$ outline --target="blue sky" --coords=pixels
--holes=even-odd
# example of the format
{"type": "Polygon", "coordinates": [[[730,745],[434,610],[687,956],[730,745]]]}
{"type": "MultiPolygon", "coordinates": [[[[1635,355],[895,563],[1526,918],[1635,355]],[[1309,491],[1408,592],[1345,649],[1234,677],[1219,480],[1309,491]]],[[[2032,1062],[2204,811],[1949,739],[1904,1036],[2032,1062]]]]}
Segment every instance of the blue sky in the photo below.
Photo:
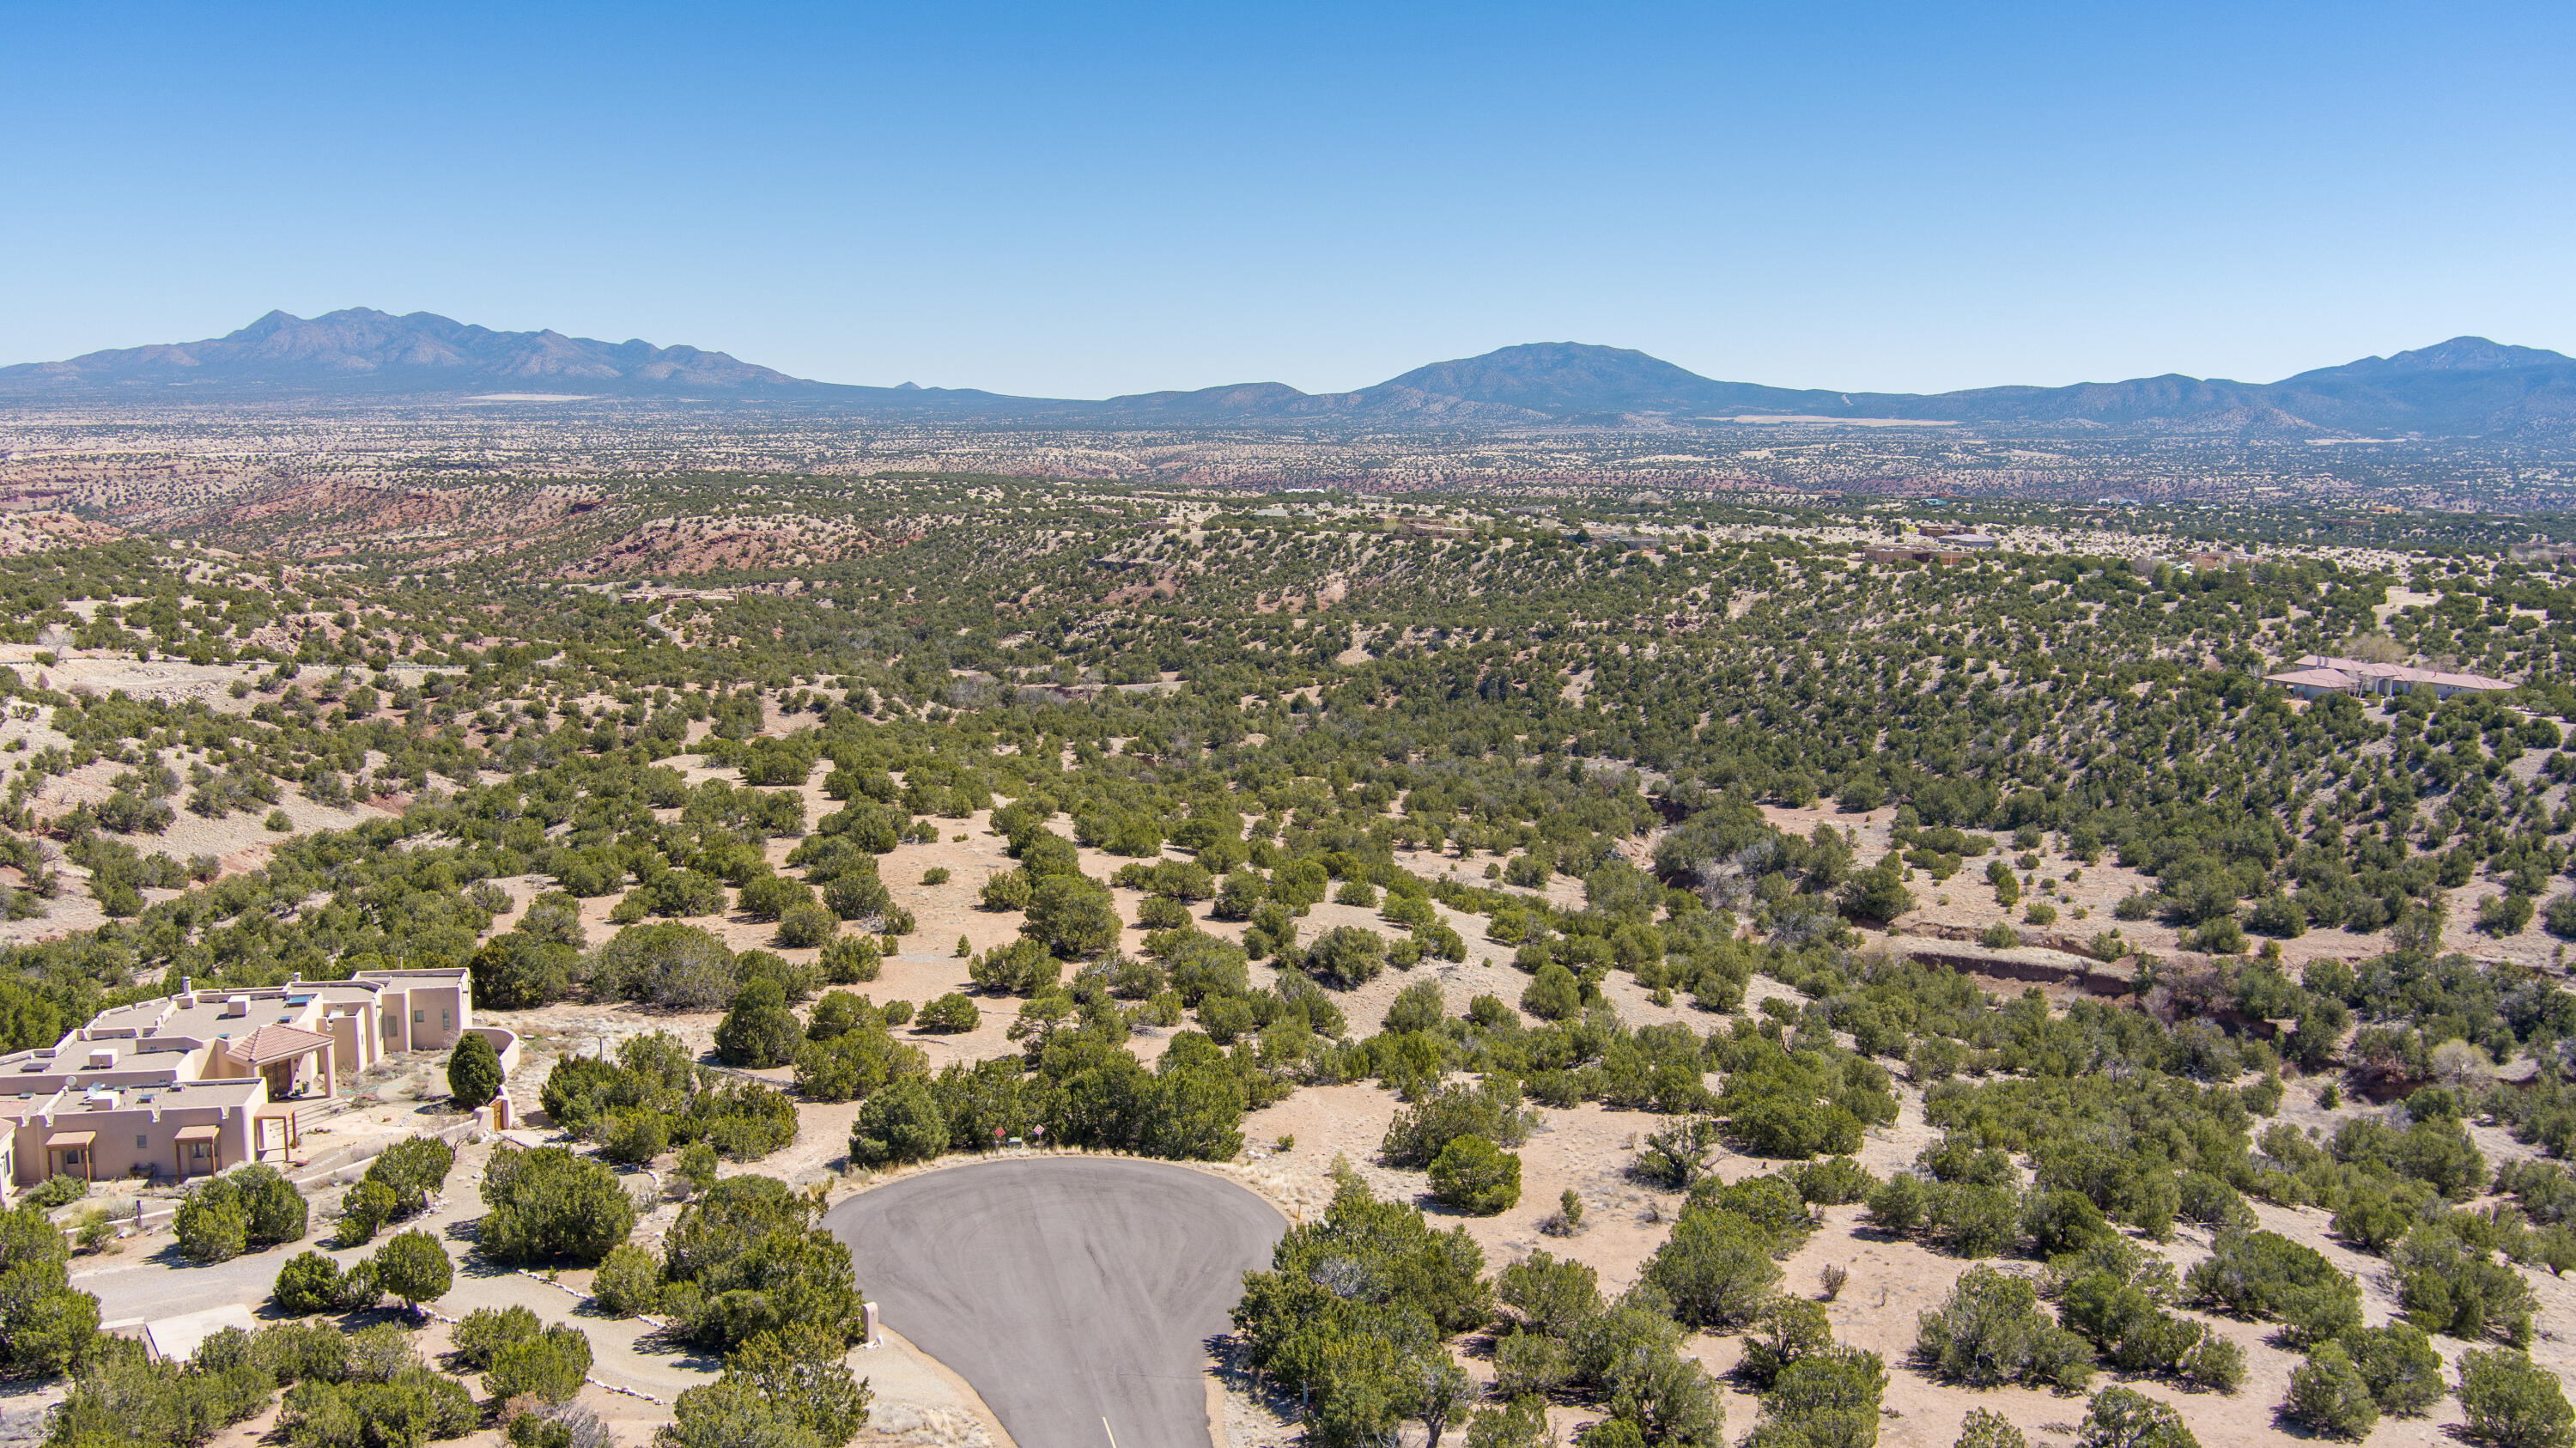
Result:
{"type": "Polygon", "coordinates": [[[1727,380],[1891,391],[2105,379],[2170,371],[2259,379],[2469,333],[2576,352],[2576,6],[1617,5],[182,6],[14,4],[0,113],[0,363],[221,334],[271,308],[429,310],[495,327],[692,343],[828,381],[959,385],[1071,397],[1275,378],[1312,390],[1361,387],[1418,364],[1533,339],[1629,345],[1727,380]]]}

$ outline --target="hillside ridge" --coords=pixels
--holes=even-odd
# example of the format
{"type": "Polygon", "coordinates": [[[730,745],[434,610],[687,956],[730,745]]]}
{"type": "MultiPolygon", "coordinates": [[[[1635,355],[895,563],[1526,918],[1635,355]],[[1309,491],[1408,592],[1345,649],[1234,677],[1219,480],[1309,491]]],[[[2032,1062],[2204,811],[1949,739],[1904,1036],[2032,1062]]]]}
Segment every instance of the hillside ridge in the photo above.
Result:
{"type": "Polygon", "coordinates": [[[1311,394],[1273,380],[1084,400],[1015,397],[972,389],[856,386],[804,380],[717,350],[489,329],[432,313],[347,308],[306,319],[275,309],[225,337],[93,352],[69,359],[0,367],[0,400],[439,397],[544,390],[575,396],[953,415],[998,422],[1207,427],[1337,423],[1396,427],[1693,426],[1767,415],[2087,429],[2180,427],[2283,434],[2376,433],[2487,434],[2576,425],[2576,358],[2470,335],[2258,383],[2175,374],[2063,386],[2001,386],[1933,394],[1846,392],[1716,380],[1634,349],[1567,341],[1527,343],[1424,365],[1355,392],[1311,394]]]}

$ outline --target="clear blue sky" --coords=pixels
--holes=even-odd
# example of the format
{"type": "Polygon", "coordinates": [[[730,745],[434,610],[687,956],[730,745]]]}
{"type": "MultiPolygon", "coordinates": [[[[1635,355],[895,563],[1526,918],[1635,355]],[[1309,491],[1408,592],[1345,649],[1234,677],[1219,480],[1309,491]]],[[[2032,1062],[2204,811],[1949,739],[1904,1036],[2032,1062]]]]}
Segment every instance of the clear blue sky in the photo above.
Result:
{"type": "Polygon", "coordinates": [[[828,381],[959,385],[1073,397],[1273,378],[1313,390],[1357,388],[1421,363],[1536,339],[1630,345],[1726,380],[1908,391],[2182,372],[2260,379],[2467,333],[2576,351],[2576,6],[2524,5],[1171,5],[37,5],[8,6],[9,65],[0,100],[0,362],[221,334],[268,310],[421,309],[501,328],[692,343],[828,381]]]}

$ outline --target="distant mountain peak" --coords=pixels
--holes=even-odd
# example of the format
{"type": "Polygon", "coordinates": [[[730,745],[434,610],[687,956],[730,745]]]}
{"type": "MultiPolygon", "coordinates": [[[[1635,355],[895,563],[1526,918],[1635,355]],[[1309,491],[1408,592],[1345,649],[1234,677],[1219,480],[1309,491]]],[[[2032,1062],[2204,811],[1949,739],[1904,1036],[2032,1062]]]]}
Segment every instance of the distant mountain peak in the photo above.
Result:
{"type": "Polygon", "coordinates": [[[2425,348],[2402,351],[2384,360],[2391,370],[2420,371],[2453,370],[2481,371],[2568,363],[2572,359],[2555,351],[2496,343],[2484,337],[2462,335],[2425,348]]]}
{"type": "Polygon", "coordinates": [[[1546,415],[1611,415],[1687,413],[1733,409],[1786,410],[1805,406],[1829,395],[1714,381],[1637,350],[1574,342],[1545,342],[1508,346],[1475,357],[1431,364],[1400,375],[1359,395],[1399,388],[1469,401],[1522,408],[1546,415]]]}
{"type": "Polygon", "coordinates": [[[543,380],[597,394],[628,395],[676,391],[789,392],[816,387],[772,370],[692,347],[659,348],[639,340],[615,344],[567,336],[552,329],[522,333],[497,332],[424,311],[400,316],[364,307],[340,309],[307,319],[276,309],[224,337],[190,343],[96,352],[62,362],[0,368],[0,389],[51,392],[100,387],[132,392],[183,381],[200,397],[232,390],[273,395],[345,391],[391,394],[467,393],[543,380]]]}

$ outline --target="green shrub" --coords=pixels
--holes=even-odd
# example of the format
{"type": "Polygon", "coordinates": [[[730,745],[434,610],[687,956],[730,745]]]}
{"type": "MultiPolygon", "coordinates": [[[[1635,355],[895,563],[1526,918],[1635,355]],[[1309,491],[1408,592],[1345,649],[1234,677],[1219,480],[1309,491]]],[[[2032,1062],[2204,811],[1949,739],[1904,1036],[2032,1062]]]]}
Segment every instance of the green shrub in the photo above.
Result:
{"type": "Polygon", "coordinates": [[[592,1293],[601,1308],[617,1318],[628,1318],[655,1312],[662,1283],[661,1265],[646,1249],[623,1243],[610,1251],[594,1273],[592,1293]]]}
{"type": "Polygon", "coordinates": [[[1456,1084],[1432,1093],[1396,1115],[1381,1143],[1381,1154],[1389,1165],[1407,1169],[1426,1169],[1451,1139],[1473,1134],[1504,1148],[1514,1147],[1526,1141],[1531,1122],[1519,1104],[1517,1087],[1507,1079],[1490,1076],[1480,1084],[1456,1084]]]}
{"type": "Polygon", "coordinates": [[[790,949],[823,947],[833,942],[839,934],[839,917],[827,907],[810,900],[794,902],[780,912],[773,938],[775,944],[790,949]]]}
{"type": "Polygon", "coordinates": [[[1123,927],[1107,887],[1080,875],[1050,875],[1033,883],[1021,932],[1064,959],[1086,959],[1102,955],[1115,946],[1123,927]]]}
{"type": "Polygon", "coordinates": [[[1544,1021],[1563,1021],[1578,1015],[1583,1007],[1580,983],[1572,972],[1562,965],[1551,962],[1540,967],[1530,986],[1525,989],[1520,1002],[1521,1010],[1544,1021]]]}
{"type": "Polygon", "coordinates": [[[2535,1365],[2519,1351],[2469,1351],[2461,1355],[2458,1391],[2466,1418],[2467,1437],[2500,1448],[2566,1448],[2576,1441],[2576,1420],[2556,1375],[2535,1365]]]}
{"type": "Polygon", "coordinates": [[[1340,926],[1324,932],[1306,952],[1304,970],[1346,989],[1366,983],[1381,973],[1387,962],[1387,942],[1375,932],[1356,926],[1340,926]]]}
{"type": "Polygon", "coordinates": [[[58,1174],[28,1190],[22,1198],[22,1204],[49,1211],[82,1199],[89,1193],[90,1184],[81,1178],[58,1174]]]}
{"type": "Polygon", "coordinates": [[[416,1313],[420,1304],[442,1297],[453,1282],[453,1262],[434,1236],[423,1230],[413,1229],[393,1236],[370,1258],[377,1286],[416,1313]]]}
{"type": "Polygon", "coordinates": [[[2494,1261],[2487,1250],[2464,1241],[2448,1224],[2429,1224],[2410,1231],[2387,1255],[2408,1320],[2425,1330],[2474,1341],[2492,1333],[2520,1347],[2529,1340],[2536,1301],[2527,1282],[2513,1267],[2494,1261]]]}
{"type": "Polygon", "coordinates": [[[732,1001],[713,1034],[717,1058],[728,1065],[748,1069],[764,1069],[789,1063],[805,1031],[787,1006],[785,991],[773,981],[756,979],[746,984],[732,1001]]]}
{"type": "Polygon", "coordinates": [[[1877,1438],[1886,1373],[1877,1353],[1829,1346],[1785,1366],[1762,1399],[1762,1415],[1744,1441],[1748,1448],[1872,1448],[1877,1438]]]}
{"type": "Polygon", "coordinates": [[[201,1263],[223,1262],[238,1256],[247,1248],[250,1214],[234,1194],[217,1186],[221,1178],[192,1190],[175,1211],[174,1230],[180,1255],[191,1261],[201,1263]]]}
{"type": "Polygon", "coordinates": [[[2078,1432],[2077,1448],[2200,1448],[2196,1439],[2184,1424],[2179,1412],[2168,1404],[2126,1388],[2111,1387],[2094,1396],[2078,1432]]]}
{"type": "Polygon", "coordinates": [[[1961,1433],[1953,1448],[2028,1448],[2027,1439],[2016,1426],[2000,1414],[1986,1409],[1970,1409],[1963,1421],[1961,1433]]]}
{"type": "Polygon", "coordinates": [[[594,1358],[585,1333],[570,1325],[557,1325],[501,1347],[492,1354],[484,1379],[485,1390],[496,1400],[505,1402],[526,1397],[549,1403],[567,1402],[579,1393],[594,1358]]]}
{"type": "Polygon", "coordinates": [[[2044,1259],[2081,1250],[2107,1235],[2117,1235],[2099,1208],[2086,1194],[2072,1190],[2032,1191],[2024,1207],[2020,1228],[2034,1254],[2044,1259]]]}
{"type": "Polygon", "coordinates": [[[980,1011],[973,1001],[961,992],[949,992],[931,1000],[923,1008],[919,1018],[919,1029],[941,1034],[959,1034],[973,1031],[980,1022],[980,1011]]]}
{"type": "Polygon", "coordinates": [[[381,1184],[392,1193],[391,1217],[409,1216],[425,1209],[431,1196],[441,1189],[454,1164],[454,1147],[435,1138],[415,1136],[394,1144],[372,1160],[363,1180],[381,1184]]]}
{"type": "Polygon", "coordinates": [[[2423,1331],[2401,1319],[2380,1328],[2351,1327],[2336,1339],[2365,1381],[2376,1404],[2385,1413],[2412,1416],[2426,1412],[2443,1395],[2442,1360],[2423,1331]]]}
{"type": "Polygon", "coordinates": [[[249,1248],[302,1239],[308,1227],[308,1206],[299,1191],[271,1166],[252,1163],[208,1180],[192,1190],[177,1209],[174,1227],[182,1255],[195,1262],[227,1261],[249,1248]]]}
{"type": "Polygon", "coordinates": [[[2178,1177],[2179,1199],[2177,1214],[2181,1220],[2221,1228],[2222,1235],[2248,1233],[2260,1229],[2239,1193],[2224,1180],[2205,1172],[2184,1172],[2178,1177]]]}
{"type": "Polygon", "coordinates": [[[903,1077],[866,1099],[853,1128],[850,1146],[851,1162],[864,1167],[877,1168],[930,1159],[943,1153],[949,1146],[949,1128],[938,1102],[927,1083],[916,1077],[903,1077]]]}
{"type": "Polygon", "coordinates": [[[797,1092],[810,1101],[833,1102],[864,1099],[898,1077],[926,1075],[927,1059],[917,1047],[895,1041],[871,1014],[863,1026],[802,1043],[796,1050],[794,1082],[797,1092]]]}
{"type": "Polygon", "coordinates": [[[280,1310],[292,1316],[302,1317],[333,1310],[338,1306],[342,1292],[342,1272],[335,1260],[318,1251],[306,1251],[291,1259],[281,1268],[274,1285],[272,1295],[280,1310]]]}
{"type": "Polygon", "coordinates": [[[726,1178],[685,1207],[666,1238],[660,1311],[674,1319],[673,1334],[706,1350],[731,1350],[759,1333],[805,1324],[830,1333],[846,1348],[861,1331],[860,1303],[846,1246],[818,1226],[816,1200],[773,1179],[749,1175],[726,1178]]]}
{"type": "Polygon", "coordinates": [[[1778,1089],[1757,1079],[1748,1082],[1742,1074],[1730,1080],[1719,1109],[1726,1115],[1729,1132],[1749,1154],[1781,1160],[1803,1160],[1818,1156],[1847,1155],[1859,1150],[1863,1124],[1848,1106],[1833,1100],[1818,1101],[1805,1090],[1778,1089]]]}
{"type": "Polygon", "coordinates": [[[2188,1272],[2183,1283],[2191,1299],[2237,1317],[2281,1320],[2292,1325],[2292,1337],[2300,1343],[2322,1341],[2359,1324],[2360,1286],[2319,1253],[2271,1231],[2223,1235],[2213,1245],[2213,1253],[2188,1272]]]}
{"type": "Polygon", "coordinates": [[[1823,1305],[1794,1297],[1775,1300],[1762,1314],[1753,1333],[1749,1334],[1741,1361],[1741,1372],[1757,1391],[1767,1391],[1783,1371],[1792,1364],[1830,1349],[1834,1345],[1829,1318],[1823,1305]]]}
{"type": "Polygon", "coordinates": [[[502,1348],[537,1337],[545,1326],[529,1307],[515,1305],[504,1308],[477,1308],[467,1313],[451,1332],[451,1346],[460,1367],[478,1371],[489,1366],[502,1348]]]}
{"type": "Polygon", "coordinates": [[[1496,1298],[1516,1311],[1532,1328],[1550,1338],[1565,1338],[1603,1310],[1595,1268],[1578,1261],[1557,1259],[1541,1250],[1503,1269],[1493,1280],[1496,1298]]]}
{"type": "Polygon", "coordinates": [[[1849,1156],[1837,1156],[1826,1160],[1793,1164],[1783,1169],[1782,1175],[1792,1183],[1806,1202],[1821,1205],[1843,1205],[1865,1201],[1879,1185],[1879,1180],[1849,1156]]]}
{"type": "Polygon", "coordinates": [[[1879,1230],[1898,1237],[1910,1236],[1920,1228],[1924,1218],[1924,1181],[1908,1172],[1900,1171],[1870,1191],[1866,1199],[1866,1213],[1870,1224],[1879,1230]]]}
{"type": "Polygon", "coordinates": [[[261,1363],[251,1335],[237,1328],[209,1336],[189,1363],[147,1361],[143,1353],[121,1344],[83,1366],[56,1412],[46,1441],[58,1444],[113,1444],[123,1448],[170,1448],[202,1441],[216,1430],[250,1417],[265,1408],[276,1390],[276,1378],[261,1363]]]}
{"type": "Polygon", "coordinates": [[[498,1093],[502,1083],[502,1069],[496,1049],[487,1037],[469,1031],[457,1041],[447,1064],[447,1078],[452,1099],[460,1108],[471,1109],[488,1104],[498,1093]]]}
{"type": "Polygon", "coordinates": [[[2325,1436],[2354,1442],[2366,1437],[2376,1425],[2381,1413],[2364,1379],[2342,1347],[2332,1341],[2319,1344],[2299,1367],[2293,1370],[2283,1410],[2288,1417],[2325,1436]]]}
{"type": "Polygon", "coordinates": [[[1647,1134],[1635,1166],[1636,1174],[1674,1190],[1686,1190],[1700,1182],[1721,1139],[1722,1124],[1705,1117],[1690,1116],[1675,1119],[1647,1134]]]}
{"type": "Polygon", "coordinates": [[[2091,1351],[2082,1338],[2053,1321],[2039,1308],[2037,1290],[2028,1280],[1976,1265],[1961,1276],[1940,1308],[1918,1316],[1917,1356],[1932,1370],[1946,1378],[1980,1388],[2011,1384],[2079,1390],[2094,1371],[2091,1351]]]}
{"type": "Polygon", "coordinates": [[[881,970],[881,956],[873,936],[860,935],[832,939],[823,945],[819,962],[825,981],[837,985],[865,983],[877,979],[881,970]]]}
{"type": "MultiPolygon", "coordinates": [[[[1274,1248],[1270,1270],[1248,1273],[1233,1318],[1252,1366],[1310,1403],[1309,1422],[1316,1433],[1386,1435],[1400,1423],[1397,1392],[1419,1397],[1424,1382],[1439,1386],[1443,1403],[1456,1404],[1462,1386],[1441,1339],[1492,1320],[1493,1291],[1481,1278],[1483,1253],[1463,1228],[1435,1232],[1417,1208],[1378,1200],[1347,1170],[1323,1217],[1291,1228],[1274,1248]]],[[[1658,1338],[1637,1345],[1643,1358],[1671,1341],[1672,1325],[1665,1320],[1658,1338]]]]}
{"type": "Polygon", "coordinates": [[[462,1436],[474,1428],[479,1417],[469,1391],[461,1384],[417,1364],[401,1368],[384,1380],[354,1379],[343,1382],[307,1380],[286,1393],[277,1423],[292,1448],[422,1448],[429,1443],[462,1436]]]}
{"type": "Polygon", "coordinates": [[[607,1161],[630,1166],[645,1166],[669,1148],[672,1119],[662,1110],[648,1106],[639,1106],[611,1113],[598,1133],[599,1155],[607,1161]]]}
{"type": "Polygon", "coordinates": [[[715,1382],[685,1391],[674,1404],[675,1420],[657,1440],[667,1448],[731,1448],[747,1444],[844,1444],[867,1422],[871,1398],[867,1384],[854,1378],[845,1360],[846,1344],[808,1327],[759,1333],[727,1357],[724,1374],[715,1382]]]}
{"type": "Polygon", "coordinates": [[[718,1178],[719,1153],[711,1143],[700,1141],[683,1149],[675,1166],[676,1173],[693,1191],[703,1192],[712,1186],[718,1178]]]}
{"type": "Polygon", "coordinates": [[[1933,1182],[1923,1189],[1923,1235],[1926,1241],[1951,1254],[1972,1259],[1998,1255],[2018,1240],[2020,1214],[2018,1196],[2010,1187],[1973,1182],[1933,1182]]]}
{"type": "Polygon", "coordinates": [[[568,940],[544,938],[528,929],[531,922],[540,930],[568,914],[575,938],[579,932],[577,911],[540,913],[535,906],[521,928],[499,935],[478,949],[468,961],[472,1001],[478,1009],[517,1010],[539,1007],[563,999],[573,991],[578,975],[580,953],[568,940]]]}
{"type": "Polygon", "coordinates": [[[336,1308],[343,1312],[371,1309],[380,1303],[384,1295],[374,1261],[362,1260],[351,1265],[341,1276],[336,1308]]]}
{"type": "Polygon", "coordinates": [[[1492,1216],[1516,1206],[1521,1192],[1521,1159],[1477,1135],[1462,1135],[1449,1141],[1428,1168],[1433,1199],[1476,1216],[1492,1216]]]}
{"type": "Polygon", "coordinates": [[[610,1168],[559,1146],[524,1150],[506,1147],[494,1151],[482,1180],[481,1195],[489,1210],[479,1229],[478,1248],[493,1261],[514,1263],[559,1260],[595,1264],[625,1242],[637,1217],[637,1208],[610,1168]]]}
{"type": "Polygon", "coordinates": [[[1743,1178],[1729,1184],[1715,1177],[1705,1178],[1692,1189],[1684,1209],[1699,1208],[1728,1212],[1743,1218],[1767,1236],[1774,1258],[1784,1258],[1799,1248],[1815,1230],[1815,1219],[1796,1190],[1783,1176],[1766,1174],[1743,1178]]]}
{"type": "Polygon", "coordinates": [[[1782,1273],[1772,1256],[1773,1238],[1739,1213],[1697,1206],[1683,1211],[1670,1236],[1644,1267],[1643,1278],[1666,1296],[1676,1319],[1694,1327],[1715,1330],[1738,1328],[1752,1321],[1769,1305],[1782,1273]]]}

